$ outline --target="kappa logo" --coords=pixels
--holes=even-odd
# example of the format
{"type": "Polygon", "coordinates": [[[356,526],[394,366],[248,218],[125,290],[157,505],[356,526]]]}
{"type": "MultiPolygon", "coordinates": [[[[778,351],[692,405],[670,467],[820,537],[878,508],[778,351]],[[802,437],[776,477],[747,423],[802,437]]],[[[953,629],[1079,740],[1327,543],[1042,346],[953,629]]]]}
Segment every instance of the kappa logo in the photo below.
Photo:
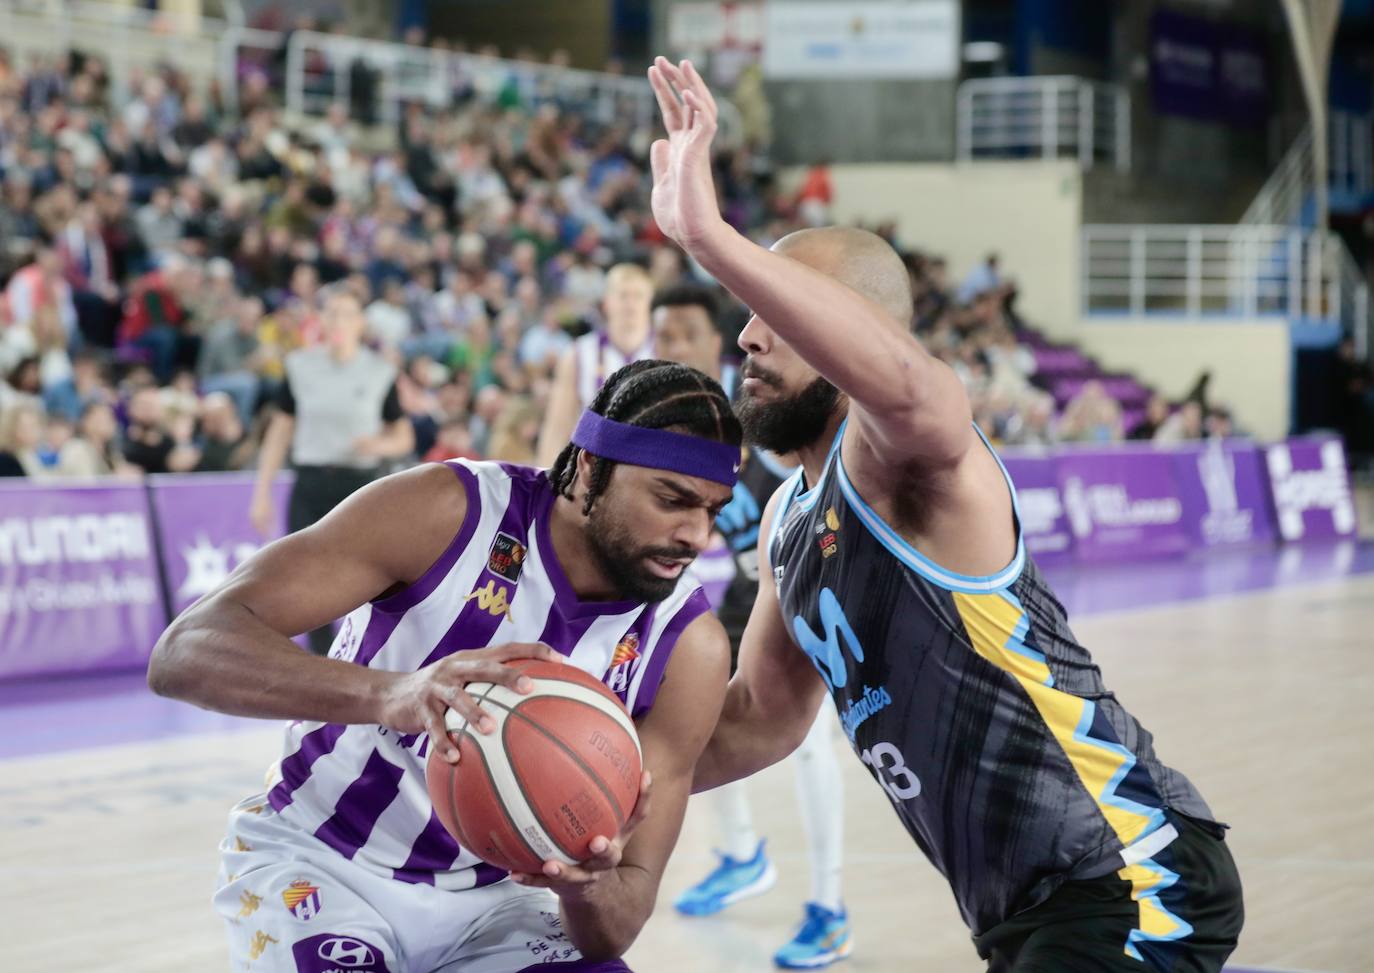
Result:
{"type": "Polygon", "coordinates": [[[504,616],[511,619],[511,610],[509,602],[509,590],[504,586],[499,586],[493,579],[483,587],[475,590],[465,597],[465,602],[477,599],[478,608],[494,616],[504,616]]]}

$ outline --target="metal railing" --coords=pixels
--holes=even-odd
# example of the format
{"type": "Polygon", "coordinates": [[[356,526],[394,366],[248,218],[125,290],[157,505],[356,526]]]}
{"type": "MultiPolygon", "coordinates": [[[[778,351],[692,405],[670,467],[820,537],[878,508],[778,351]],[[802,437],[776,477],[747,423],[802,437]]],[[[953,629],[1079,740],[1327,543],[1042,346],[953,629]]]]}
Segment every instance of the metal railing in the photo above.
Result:
{"type": "Polygon", "coordinates": [[[1070,76],[1038,76],[974,79],[961,83],[957,96],[957,157],[961,160],[1036,158],[1041,159],[1076,158],[1084,169],[1105,161],[1124,171],[1130,167],[1130,99],[1124,87],[1070,76]]]}
{"type": "Polygon", "coordinates": [[[1342,324],[1354,332],[1368,319],[1368,291],[1339,237],[1280,225],[1087,225],[1081,230],[1080,262],[1082,307],[1085,315],[1228,315],[1240,317],[1278,316],[1342,324]]]}
{"type": "Polygon", "coordinates": [[[1329,180],[1332,191],[1361,196],[1374,192],[1374,115],[1359,115],[1353,112],[1338,111],[1330,113],[1328,120],[1329,150],[1329,180]]]}
{"type": "Polygon", "coordinates": [[[198,86],[205,83],[213,74],[217,39],[227,25],[223,20],[202,16],[194,10],[156,12],[136,5],[95,2],[91,0],[0,0],[0,40],[22,64],[24,52],[39,51],[53,56],[77,48],[95,51],[106,59],[115,82],[123,83],[136,68],[145,71],[160,62],[171,63],[187,73],[198,86]]]}
{"type": "MultiPolygon", "coordinates": [[[[601,125],[619,121],[646,127],[655,123],[657,108],[653,93],[646,79],[330,34],[298,30],[292,34],[287,48],[285,90],[286,109],[301,115],[323,115],[333,102],[350,103],[355,65],[363,65],[373,74],[375,89],[373,108],[378,122],[396,124],[406,102],[442,107],[452,104],[456,95],[469,93],[489,103],[509,99],[529,107],[552,103],[575,110],[601,125]]],[[[729,102],[719,98],[722,139],[729,141],[740,132],[738,111],[729,102]]]]}

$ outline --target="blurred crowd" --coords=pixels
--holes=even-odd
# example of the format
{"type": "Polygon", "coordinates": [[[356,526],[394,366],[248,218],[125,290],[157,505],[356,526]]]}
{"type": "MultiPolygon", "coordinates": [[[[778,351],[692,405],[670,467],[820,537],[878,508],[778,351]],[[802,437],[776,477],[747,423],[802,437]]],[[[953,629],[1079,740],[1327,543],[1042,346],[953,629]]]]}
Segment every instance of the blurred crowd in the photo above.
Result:
{"type": "MultiPolygon", "coordinates": [[[[322,300],[334,288],[350,289],[366,309],[367,343],[396,363],[400,402],[415,428],[416,457],[530,461],[555,362],[574,337],[600,325],[609,267],[628,260],[647,268],[656,289],[705,276],[663,238],[649,213],[648,126],[598,121],[553,91],[504,86],[494,94],[459,84],[444,110],[409,105],[394,132],[358,122],[356,105],[334,104],[321,119],[289,127],[265,82],[247,86],[240,108],[192,90],[185,77],[165,66],[115,82],[99,55],[74,51],[57,60],[33,55],[19,65],[0,48],[0,472],[40,477],[229,470],[251,468],[291,351],[320,341],[322,300]]],[[[1037,365],[1015,310],[1016,289],[991,260],[954,285],[941,258],[906,250],[890,225],[875,227],[905,253],[916,293],[918,334],[965,380],[980,424],[1006,445],[1118,439],[1129,433],[1112,398],[1091,383],[1062,410],[1037,382],[1037,365]]],[[[716,159],[723,213],[734,226],[766,245],[798,226],[828,223],[833,190],[823,165],[785,192],[758,143],[745,137],[716,159]]],[[[1161,402],[1147,417],[1154,438],[1195,438],[1208,433],[1216,417],[1161,402]]],[[[727,347],[745,312],[726,313],[727,347]]]]}

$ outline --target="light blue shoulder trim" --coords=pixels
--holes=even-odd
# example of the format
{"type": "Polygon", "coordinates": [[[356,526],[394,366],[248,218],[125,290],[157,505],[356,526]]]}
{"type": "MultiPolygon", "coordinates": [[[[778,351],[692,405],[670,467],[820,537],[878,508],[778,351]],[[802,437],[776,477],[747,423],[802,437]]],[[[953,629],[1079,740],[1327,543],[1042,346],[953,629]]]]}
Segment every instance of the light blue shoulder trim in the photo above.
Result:
{"type": "MultiPolygon", "coordinates": [[[[960,574],[944,568],[923,555],[880,517],[863,499],[847,476],[842,458],[835,465],[838,471],[841,490],[848,503],[871,533],[900,561],[934,584],[949,590],[970,593],[983,593],[996,591],[1011,585],[1022,572],[1025,560],[1025,551],[1017,514],[1017,543],[1014,558],[1002,571],[990,576],[972,576],[960,574]]],[[[1015,511],[1015,492],[1003,466],[1003,474],[1012,490],[1013,507],[1015,511]]],[[[987,445],[987,441],[979,430],[980,439],[987,445]]]]}
{"type": "MultiPolygon", "coordinates": [[[[839,452],[847,423],[847,416],[838,428],[828,453],[820,476],[817,483],[812,485],[809,489],[797,494],[793,499],[803,510],[809,510],[821,494],[830,470],[839,452]]],[[[837,461],[833,465],[841,465],[837,461]]]]}
{"type": "Polygon", "coordinates": [[[779,488],[779,494],[782,498],[774,510],[772,520],[763,550],[768,562],[767,567],[770,572],[772,568],[771,558],[773,547],[780,528],[793,501],[803,476],[803,471],[799,466],[784,482],[779,488]]]}

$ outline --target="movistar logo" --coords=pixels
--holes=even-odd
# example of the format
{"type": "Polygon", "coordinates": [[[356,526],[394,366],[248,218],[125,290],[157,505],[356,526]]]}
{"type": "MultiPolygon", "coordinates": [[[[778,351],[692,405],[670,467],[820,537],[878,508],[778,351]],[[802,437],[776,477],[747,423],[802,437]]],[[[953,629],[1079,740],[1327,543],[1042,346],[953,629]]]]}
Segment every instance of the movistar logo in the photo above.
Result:
{"type": "Polygon", "coordinates": [[[794,637],[832,689],[844,687],[847,681],[847,669],[840,645],[841,637],[856,661],[862,663],[865,657],[862,647],[837,598],[828,586],[821,590],[818,601],[819,622],[825,637],[818,635],[800,614],[793,619],[794,637]]]}

